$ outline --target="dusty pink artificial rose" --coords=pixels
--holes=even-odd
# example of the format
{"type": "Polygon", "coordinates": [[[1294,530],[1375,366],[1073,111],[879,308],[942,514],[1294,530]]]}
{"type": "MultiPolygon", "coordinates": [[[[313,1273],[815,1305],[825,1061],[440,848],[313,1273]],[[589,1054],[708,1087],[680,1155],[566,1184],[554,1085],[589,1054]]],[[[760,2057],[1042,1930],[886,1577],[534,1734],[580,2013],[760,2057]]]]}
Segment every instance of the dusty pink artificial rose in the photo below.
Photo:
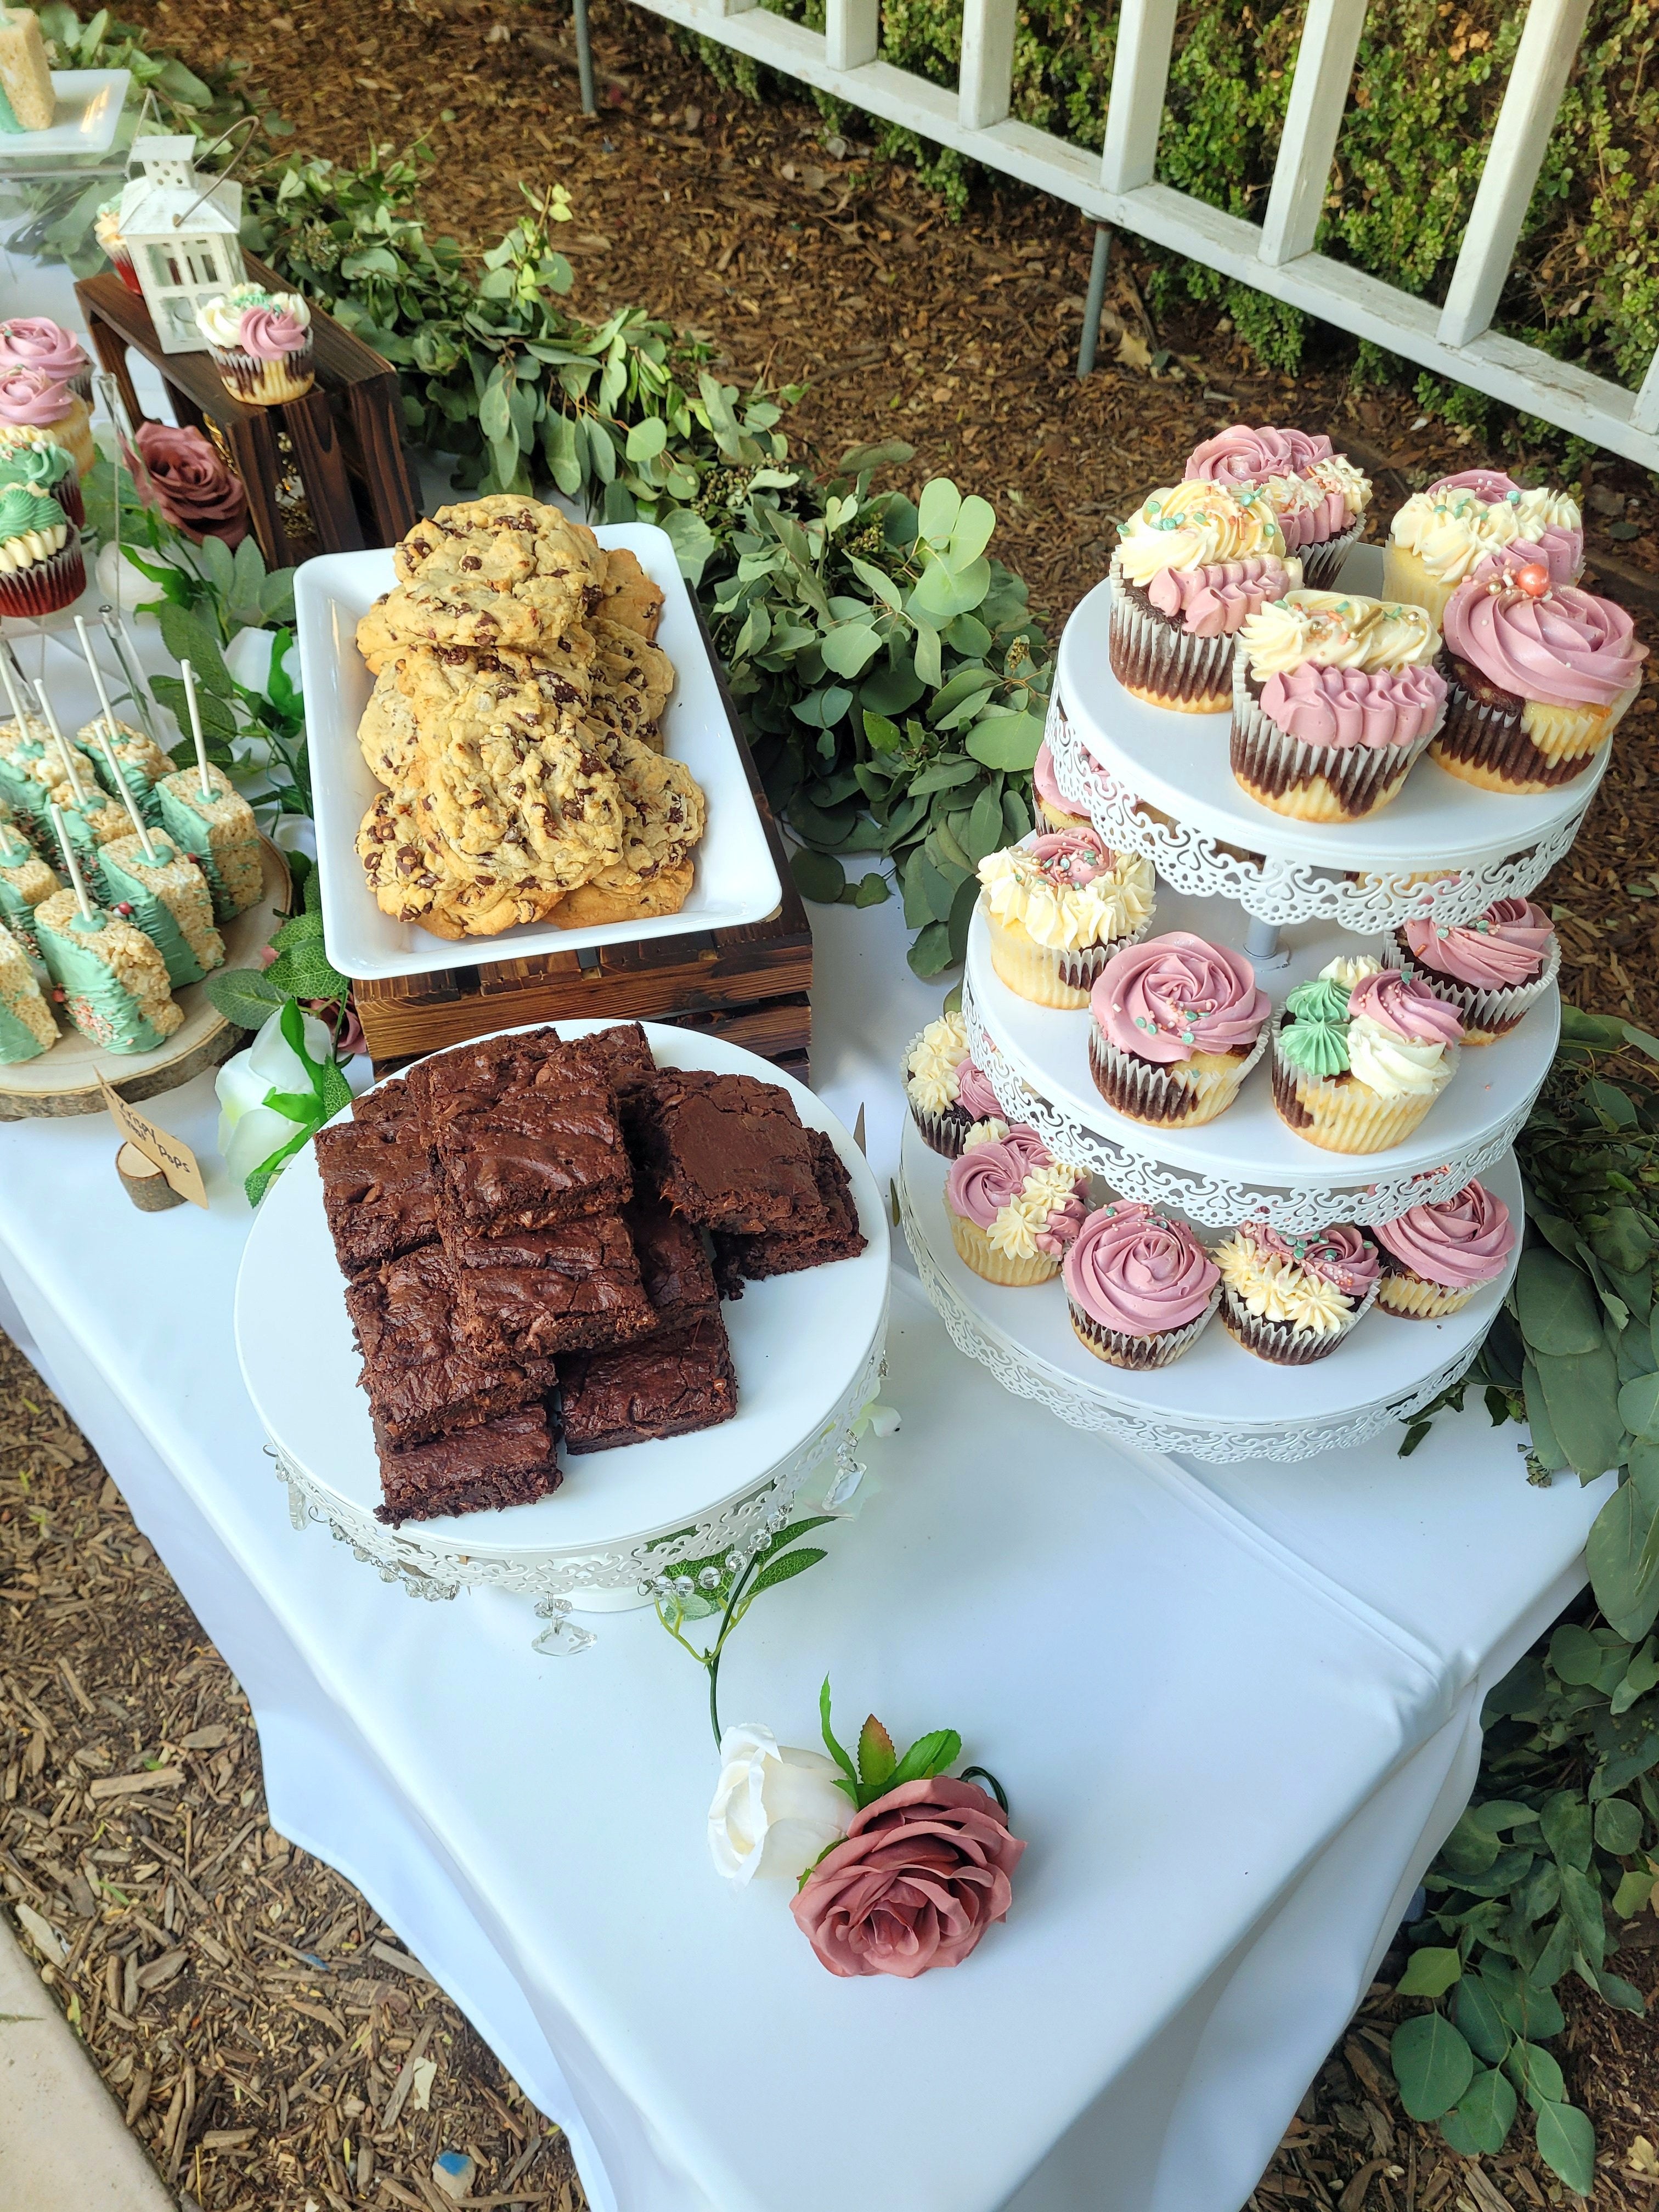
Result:
{"type": "MultiPolygon", "coordinates": [[[[195,428],[146,421],[135,432],[138,453],[153,488],[155,502],[166,520],[198,544],[207,535],[220,538],[234,549],[247,534],[249,527],[246,494],[240,479],[226,465],[205,434],[195,428]]],[[[149,505],[140,471],[134,471],[141,495],[149,505]]]]}
{"type": "Polygon", "coordinates": [[[1012,1899],[1012,1877],[1026,1845],[1011,1834],[997,1802],[974,1784],[941,1777],[909,1782],[856,1813],[845,1836],[810,1873],[790,1908],[823,1966],[842,1978],[888,1973],[909,1979],[932,1968],[956,1966],[973,1950],[988,1926],[1006,1917],[1012,1899]]]}

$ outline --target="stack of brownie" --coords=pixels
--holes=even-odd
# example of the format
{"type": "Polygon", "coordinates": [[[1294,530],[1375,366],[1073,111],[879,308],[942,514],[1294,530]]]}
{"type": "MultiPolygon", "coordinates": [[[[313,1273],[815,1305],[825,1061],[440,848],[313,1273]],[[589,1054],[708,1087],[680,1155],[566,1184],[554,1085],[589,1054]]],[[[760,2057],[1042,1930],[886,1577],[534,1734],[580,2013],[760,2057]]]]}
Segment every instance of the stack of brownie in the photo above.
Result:
{"type": "Polygon", "coordinates": [[[386,1522],[502,1506],[543,1497],[558,1486],[557,1441],[574,1455],[690,1431],[732,1418],[738,1391],[719,1298],[740,1296],[742,1282],[854,1255],[864,1246],[846,1174],[829,1139],[802,1127],[785,1091],[754,1079],[657,1068],[640,1026],[626,1024],[564,1043],[551,1029],[491,1038],[435,1056],[355,1104],[352,1118],[316,1139],[325,1210],[343,1273],[379,1447],[386,1522]]]}

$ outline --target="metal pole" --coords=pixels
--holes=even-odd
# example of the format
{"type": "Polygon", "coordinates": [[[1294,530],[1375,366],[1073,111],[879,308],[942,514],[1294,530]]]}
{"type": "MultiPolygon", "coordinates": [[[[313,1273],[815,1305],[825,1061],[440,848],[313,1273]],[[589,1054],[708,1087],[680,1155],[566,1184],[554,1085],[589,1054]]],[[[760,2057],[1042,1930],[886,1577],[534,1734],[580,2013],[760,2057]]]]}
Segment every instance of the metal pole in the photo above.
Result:
{"type": "Polygon", "coordinates": [[[595,92],[587,0],[573,0],[581,105],[583,114],[592,117],[596,113],[595,92]]]}
{"type": "MultiPolygon", "coordinates": [[[[1096,226],[1091,270],[1077,367],[1078,380],[1086,380],[1094,370],[1100,321],[1104,305],[1111,234],[1107,225],[1096,226]]],[[[586,0],[578,0],[578,4],[584,7],[586,0]]]]}
{"type": "Polygon", "coordinates": [[[1279,969],[1288,963],[1290,950],[1282,946],[1279,927],[1251,915],[1248,919],[1244,945],[1245,955],[1258,970],[1279,969]]]}

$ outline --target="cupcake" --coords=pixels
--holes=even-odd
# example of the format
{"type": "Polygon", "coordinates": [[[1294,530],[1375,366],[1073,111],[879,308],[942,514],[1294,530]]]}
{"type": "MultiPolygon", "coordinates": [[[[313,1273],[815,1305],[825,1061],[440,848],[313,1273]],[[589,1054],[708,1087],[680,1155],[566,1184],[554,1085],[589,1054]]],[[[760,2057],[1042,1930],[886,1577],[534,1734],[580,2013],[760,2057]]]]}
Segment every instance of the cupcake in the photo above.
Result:
{"type": "Polygon", "coordinates": [[[1415,918],[1397,929],[1385,950],[1386,964],[1419,970],[1433,990],[1456,1007],[1462,1023],[1464,1045],[1485,1046],[1512,1030],[1558,976],[1561,948],[1553,924],[1540,908],[1523,897],[1500,899],[1476,921],[1455,926],[1415,918]]]}
{"type": "Polygon", "coordinates": [[[971,1130],[965,1148],[945,1174],[945,1200],[955,1248],[964,1263],[984,1279],[1003,1286],[1029,1286],[1050,1279],[1058,1273],[1066,1248],[1078,1234],[1085,1218],[1087,1175],[1055,1161],[1030,1127],[1018,1123],[1000,1137],[971,1130]]]}
{"type": "Polygon", "coordinates": [[[0,375],[15,368],[38,368],[53,379],[64,384],[89,407],[92,400],[93,362],[78,339],[55,322],[46,318],[24,317],[0,321],[0,375]]]}
{"type": "Polygon", "coordinates": [[[0,424],[49,431],[53,441],[70,453],[79,477],[85,477],[96,459],[88,405],[62,381],[35,368],[15,368],[0,371],[0,424]]]}
{"type": "Polygon", "coordinates": [[[1147,1370],[1168,1365],[1188,1350],[1208,1325],[1220,1297],[1218,1270],[1191,1228],[1139,1203],[1119,1201],[1090,1212],[1066,1253],[1062,1270],[1073,1331],[1089,1351],[1111,1366],[1147,1370]]]}
{"type": "Polygon", "coordinates": [[[301,296],[293,293],[270,293],[256,284],[245,284],[198,308],[196,320],[227,391],[246,404],[273,405],[303,397],[315,380],[310,310],[301,296]]]}
{"type": "Polygon", "coordinates": [[[1273,1046],[1273,1086],[1276,1110],[1288,1127],[1321,1149],[1344,1153],[1377,1152],[1403,1141],[1415,1130],[1455,1070],[1462,1028],[1457,1011],[1420,979],[1366,957],[1333,960],[1315,981],[1293,989],[1273,1046]]]}
{"type": "Polygon", "coordinates": [[[929,1024],[908,1047],[902,1069],[905,1095],[913,1121],[928,1148],[950,1159],[959,1156],[971,1128],[994,1119],[1000,1122],[1000,1107],[988,1079],[969,1058],[964,1018],[956,1012],[929,1024]]]}
{"type": "Polygon", "coordinates": [[[1244,1349],[1275,1364],[1304,1365],[1329,1355],[1378,1296],[1381,1264],[1375,1245],[1358,1229],[1346,1224],[1329,1228],[1315,1237],[1286,1237],[1265,1223],[1244,1223],[1214,1254],[1221,1280],[1223,1324],[1244,1349]]]}
{"type": "Polygon", "coordinates": [[[1443,478],[1408,499],[1395,514],[1384,556],[1383,597],[1423,606],[1438,622],[1453,590],[1470,578],[1485,557],[1519,541],[1537,547],[1555,584],[1576,583],[1584,561],[1582,517],[1577,503],[1565,493],[1542,489],[1524,489],[1499,471],[1476,470],[1443,478]]]}
{"type": "Polygon", "coordinates": [[[1250,616],[1241,629],[1235,654],[1231,762],[1235,781],[1256,802],[1278,814],[1312,821],[1354,821],[1376,812],[1393,801],[1442,723],[1448,686],[1436,664],[1441,640],[1422,609],[1348,594],[1299,590],[1250,616]]]}
{"type": "Polygon", "coordinates": [[[1000,980],[1020,996],[1042,1006],[1080,1010],[1109,957],[1142,938],[1153,914],[1155,878],[1152,864],[1139,854],[1114,854],[1091,827],[1038,835],[987,856],[979,865],[993,968],[1000,980]]]}
{"type": "Polygon", "coordinates": [[[1177,930],[1114,954],[1091,992],[1090,1064],[1095,1084],[1109,1103],[1134,1121],[1152,1125],[1198,1126],[1213,1121],[1231,1104],[1245,1076],[1265,1051],[1270,1004],[1245,957],[1177,930]]]}
{"type": "Polygon", "coordinates": [[[1435,1320],[1459,1310],[1485,1285],[1502,1274],[1516,1243],[1516,1232],[1504,1204],[1474,1179],[1449,1200],[1413,1207],[1395,1220],[1380,1225],[1375,1233],[1382,1249],[1382,1275],[1378,1303],[1382,1310],[1403,1317],[1435,1320]]]}
{"type": "Polygon", "coordinates": [[[1302,582],[1300,562],[1286,558],[1284,537],[1266,495],[1255,489],[1194,482],[1156,490],[1119,529],[1121,542],[1112,558],[1109,651],[1112,671],[1130,694],[1152,704],[1193,714],[1224,712],[1230,699],[1232,641],[1247,617],[1302,582]]]}
{"type": "Polygon", "coordinates": [[[129,249],[119,228],[120,194],[100,204],[94,216],[94,228],[96,242],[107,257],[124,285],[134,294],[142,296],[142,289],[129,249]]]}
{"type": "Polygon", "coordinates": [[[1362,534],[1373,490],[1370,482],[1346,457],[1334,453],[1330,439],[1291,429],[1241,425],[1229,428],[1195,448],[1185,465],[1183,478],[1254,488],[1265,493],[1279,523],[1287,552],[1301,560],[1304,583],[1312,589],[1334,586],[1348,551],[1362,534]]]}
{"type": "Polygon", "coordinates": [[[28,485],[13,484],[0,491],[0,614],[24,618],[47,615],[70,605],[86,587],[86,576],[79,535],[52,495],[28,485]]]}
{"type": "Polygon", "coordinates": [[[1052,832],[1091,827],[1089,817],[1076,811],[1060,790],[1055,775],[1052,754],[1045,738],[1038,751],[1032,772],[1035,816],[1039,828],[1052,832]]]}
{"type": "Polygon", "coordinates": [[[85,509],[79,477],[71,453],[46,429],[26,425],[0,424],[0,489],[15,482],[49,491],[64,508],[70,521],[78,527],[85,526],[85,509]]]}
{"type": "Polygon", "coordinates": [[[1444,615],[1449,689],[1445,720],[1432,746],[1432,757],[1453,775],[1486,789],[1510,793],[1546,792],[1573,782],[1590,768],[1636,698],[1647,647],[1636,639],[1631,617],[1613,602],[1553,580],[1543,559],[1492,558],[1449,597],[1444,615]]]}

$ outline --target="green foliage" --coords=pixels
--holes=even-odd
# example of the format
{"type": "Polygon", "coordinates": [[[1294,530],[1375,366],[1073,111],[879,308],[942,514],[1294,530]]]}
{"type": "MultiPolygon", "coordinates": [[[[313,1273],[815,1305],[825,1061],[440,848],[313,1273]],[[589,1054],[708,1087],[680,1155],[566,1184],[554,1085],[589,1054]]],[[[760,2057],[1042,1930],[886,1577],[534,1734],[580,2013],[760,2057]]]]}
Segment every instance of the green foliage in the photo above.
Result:
{"type": "Polygon", "coordinates": [[[838,1784],[859,1810],[911,1782],[943,1774],[962,1754],[962,1739],[955,1729],[936,1729],[917,1739],[900,1759],[888,1729],[872,1713],[866,1719],[860,1735],[856,1763],[836,1739],[832,1727],[830,1681],[826,1675],[820,1692],[821,1733],[827,1749],[842,1772],[838,1784]]]}
{"type": "Polygon", "coordinates": [[[819,1514],[761,1533],[755,1547],[696,1558],[655,1577],[652,1587],[657,1618],[676,1642],[704,1668],[708,1677],[710,1723],[717,1748],[722,1737],[718,1704],[719,1670],[727,1641],[757,1596],[811,1569],[828,1556],[821,1547],[794,1548],[801,1538],[835,1517],[819,1514]],[[689,1622],[719,1615],[720,1626],[712,1644],[700,1650],[684,1632],[689,1622]]]}

